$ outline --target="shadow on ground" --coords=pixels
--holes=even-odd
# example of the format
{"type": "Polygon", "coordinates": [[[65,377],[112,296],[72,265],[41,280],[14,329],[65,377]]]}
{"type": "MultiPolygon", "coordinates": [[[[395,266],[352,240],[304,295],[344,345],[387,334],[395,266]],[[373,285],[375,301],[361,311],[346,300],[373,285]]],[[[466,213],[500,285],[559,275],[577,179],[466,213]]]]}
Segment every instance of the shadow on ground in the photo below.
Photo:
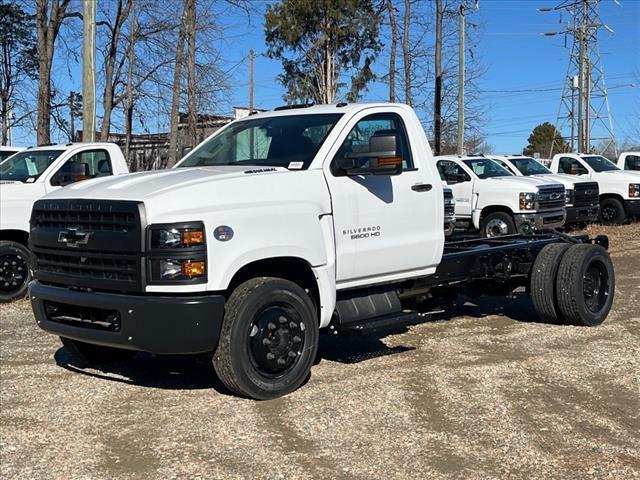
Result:
{"type": "MultiPolygon", "coordinates": [[[[100,379],[153,388],[184,390],[195,389],[213,389],[223,394],[231,394],[218,378],[213,367],[210,355],[186,356],[158,356],[139,352],[134,358],[123,361],[100,364],[89,364],[72,356],[62,347],[56,351],[54,358],[58,366],[73,372],[100,379]]],[[[390,335],[407,332],[408,327],[404,326],[390,330],[368,334],[352,333],[337,335],[326,334],[321,335],[318,353],[315,364],[325,360],[348,364],[355,364],[375,358],[406,352],[415,348],[406,346],[388,346],[381,340],[390,335]]],[[[450,310],[426,314],[420,323],[427,323],[439,321],[455,321],[456,317],[482,318],[493,315],[502,316],[518,322],[539,322],[527,296],[522,294],[509,297],[485,297],[455,304],[450,310]]]]}

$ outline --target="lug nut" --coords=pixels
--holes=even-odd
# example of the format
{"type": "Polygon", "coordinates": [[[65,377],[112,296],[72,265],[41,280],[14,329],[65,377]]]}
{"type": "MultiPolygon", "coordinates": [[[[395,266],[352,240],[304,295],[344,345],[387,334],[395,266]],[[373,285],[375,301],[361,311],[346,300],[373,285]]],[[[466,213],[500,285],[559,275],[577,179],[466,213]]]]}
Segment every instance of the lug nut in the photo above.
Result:
{"type": "Polygon", "coordinates": [[[270,339],[266,338],[265,337],[262,341],[263,345],[268,346],[272,344],[270,343],[272,343],[270,339]]]}
{"type": "Polygon", "coordinates": [[[295,343],[299,343],[301,342],[301,338],[298,336],[294,336],[293,338],[293,342],[295,343]]]}
{"type": "Polygon", "coordinates": [[[280,316],[279,319],[278,319],[281,324],[283,324],[287,322],[287,318],[284,316],[280,316]]]}
{"type": "Polygon", "coordinates": [[[277,327],[274,323],[270,322],[269,322],[267,326],[269,330],[275,330],[277,327]]]}
{"type": "Polygon", "coordinates": [[[268,360],[272,360],[276,357],[275,356],[273,353],[269,352],[270,353],[267,353],[266,357],[268,360]]]}
{"type": "Polygon", "coordinates": [[[277,363],[278,365],[282,366],[286,364],[286,362],[284,358],[278,358],[277,363]]]}

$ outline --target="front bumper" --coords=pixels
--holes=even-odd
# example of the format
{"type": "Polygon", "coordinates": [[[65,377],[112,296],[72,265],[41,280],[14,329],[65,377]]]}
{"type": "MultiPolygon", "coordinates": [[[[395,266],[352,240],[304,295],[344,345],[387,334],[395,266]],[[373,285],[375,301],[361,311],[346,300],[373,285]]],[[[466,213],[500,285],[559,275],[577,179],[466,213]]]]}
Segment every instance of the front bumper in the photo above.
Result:
{"type": "Polygon", "coordinates": [[[35,281],[30,284],[29,292],[33,310],[38,324],[43,330],[56,335],[88,343],[158,354],[191,354],[212,351],[217,346],[224,310],[225,298],[219,295],[174,297],[162,296],[141,296],[79,291],[45,285],[35,281]]]}
{"type": "Polygon", "coordinates": [[[566,213],[564,209],[546,212],[528,213],[514,214],[515,225],[518,232],[524,232],[528,224],[528,228],[534,231],[540,231],[546,229],[558,228],[564,225],[566,218],[566,213]]]}
{"type": "Polygon", "coordinates": [[[570,224],[582,222],[594,222],[598,220],[599,206],[595,205],[596,206],[571,206],[566,208],[566,224],[570,224]]]}
{"type": "Polygon", "coordinates": [[[636,199],[632,200],[624,200],[624,205],[625,211],[627,216],[639,216],[640,214],[640,199],[636,199]]]}

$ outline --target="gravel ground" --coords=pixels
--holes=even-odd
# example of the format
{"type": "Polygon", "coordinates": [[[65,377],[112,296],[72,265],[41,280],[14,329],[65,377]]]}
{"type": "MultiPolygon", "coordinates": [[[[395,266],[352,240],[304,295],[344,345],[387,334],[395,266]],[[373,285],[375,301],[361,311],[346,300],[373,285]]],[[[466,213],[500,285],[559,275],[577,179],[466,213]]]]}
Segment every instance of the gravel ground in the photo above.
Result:
{"type": "Polygon", "coordinates": [[[539,324],[526,297],[487,299],[461,306],[450,319],[437,319],[385,337],[322,337],[319,363],[314,367],[310,381],[298,391],[277,401],[257,402],[236,398],[226,392],[207,363],[188,357],[156,357],[140,354],[134,360],[97,369],[74,363],[56,338],[37,329],[27,301],[0,306],[0,476],[5,479],[165,478],[365,478],[524,478],[529,479],[640,478],[640,242],[637,225],[610,231],[617,278],[615,306],[606,324],[593,329],[539,324]]]}

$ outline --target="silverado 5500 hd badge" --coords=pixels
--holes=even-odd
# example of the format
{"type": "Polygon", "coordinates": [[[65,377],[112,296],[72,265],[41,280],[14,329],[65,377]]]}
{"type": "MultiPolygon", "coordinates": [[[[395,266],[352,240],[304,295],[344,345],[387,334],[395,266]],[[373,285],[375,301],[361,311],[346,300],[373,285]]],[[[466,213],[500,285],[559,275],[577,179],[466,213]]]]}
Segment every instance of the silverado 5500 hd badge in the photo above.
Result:
{"type": "Polygon", "coordinates": [[[360,227],[349,229],[343,229],[342,236],[349,236],[351,240],[380,237],[381,235],[381,226],[377,225],[378,226],[360,227]]]}

